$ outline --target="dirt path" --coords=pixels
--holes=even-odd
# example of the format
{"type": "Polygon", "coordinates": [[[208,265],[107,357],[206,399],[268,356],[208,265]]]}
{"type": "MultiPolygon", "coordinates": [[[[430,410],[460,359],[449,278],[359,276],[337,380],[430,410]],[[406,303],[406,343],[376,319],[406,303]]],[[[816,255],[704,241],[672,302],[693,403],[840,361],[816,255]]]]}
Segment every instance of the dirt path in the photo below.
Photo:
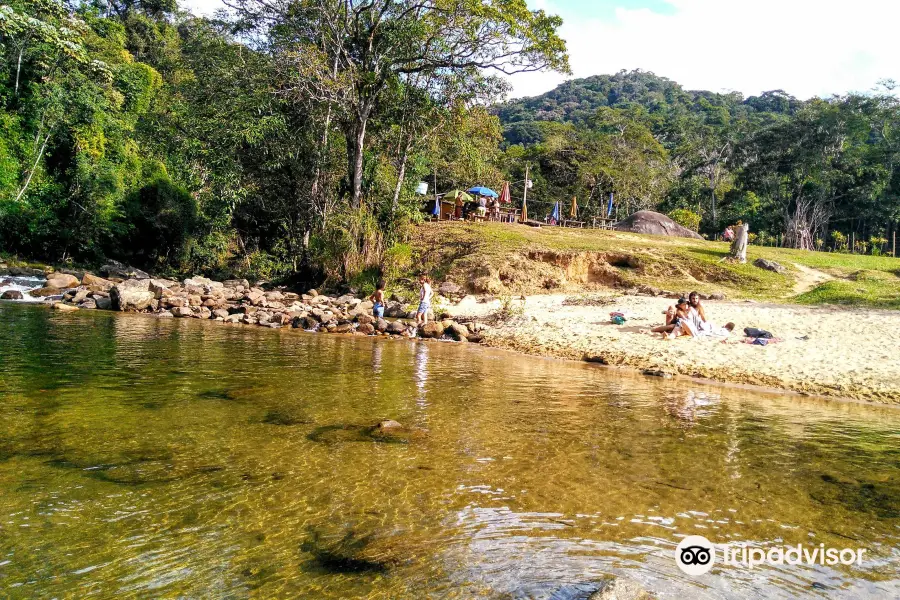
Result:
{"type": "Polygon", "coordinates": [[[799,272],[792,291],[794,295],[799,295],[808,292],[822,284],[835,278],[828,274],[796,263],[792,264],[799,272]]]}

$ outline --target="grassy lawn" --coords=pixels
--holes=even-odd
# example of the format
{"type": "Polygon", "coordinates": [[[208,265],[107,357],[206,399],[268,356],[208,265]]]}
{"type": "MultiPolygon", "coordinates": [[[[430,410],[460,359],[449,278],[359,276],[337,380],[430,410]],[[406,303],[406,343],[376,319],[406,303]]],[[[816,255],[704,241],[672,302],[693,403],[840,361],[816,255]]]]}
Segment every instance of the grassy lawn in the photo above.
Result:
{"type": "Polygon", "coordinates": [[[532,259],[535,252],[548,252],[560,255],[599,254],[631,257],[638,267],[615,264],[620,276],[619,286],[650,286],[666,290],[682,291],[695,289],[705,293],[724,292],[729,298],[812,304],[835,304],[900,309],[900,259],[753,246],[748,247],[748,263],[741,265],[724,261],[729,249],[726,243],[598,230],[551,227],[536,228],[513,224],[443,222],[426,224],[417,228],[412,241],[416,267],[430,272],[438,279],[450,278],[460,284],[496,271],[510,293],[537,293],[553,291],[552,286],[540,285],[540,271],[551,268],[532,259]],[[835,278],[799,295],[794,286],[805,284],[807,276],[794,265],[801,265],[835,278]],[[788,270],[779,275],[752,265],[756,257],[776,261],[788,270]]]}

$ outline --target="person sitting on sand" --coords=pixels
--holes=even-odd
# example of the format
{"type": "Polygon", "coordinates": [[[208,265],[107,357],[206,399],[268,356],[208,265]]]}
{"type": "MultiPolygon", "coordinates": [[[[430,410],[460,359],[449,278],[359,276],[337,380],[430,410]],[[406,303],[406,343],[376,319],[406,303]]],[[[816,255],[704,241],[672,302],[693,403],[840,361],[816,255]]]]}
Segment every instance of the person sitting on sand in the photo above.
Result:
{"type": "Polygon", "coordinates": [[[666,313],[666,321],[665,325],[654,328],[650,331],[654,333],[661,333],[665,339],[670,336],[677,337],[686,331],[688,335],[693,335],[690,330],[690,327],[682,327],[683,323],[687,323],[690,317],[689,313],[690,307],[688,300],[682,297],[678,299],[674,307],[669,307],[666,313]],[[677,335],[671,335],[677,331],[677,335]]]}
{"type": "Polygon", "coordinates": [[[735,327],[734,323],[728,323],[723,327],[718,327],[708,321],[698,292],[692,291],[688,297],[688,310],[687,321],[695,336],[715,335],[718,336],[727,336],[735,327]]]}

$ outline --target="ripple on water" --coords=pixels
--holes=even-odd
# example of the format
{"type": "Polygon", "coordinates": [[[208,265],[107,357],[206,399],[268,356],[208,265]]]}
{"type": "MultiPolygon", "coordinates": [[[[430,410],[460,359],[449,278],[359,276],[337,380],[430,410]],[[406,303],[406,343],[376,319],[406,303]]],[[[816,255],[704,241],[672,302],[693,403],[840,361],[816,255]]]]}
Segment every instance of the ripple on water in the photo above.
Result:
{"type": "Polygon", "coordinates": [[[0,583],[13,597],[116,596],[316,598],[584,598],[610,577],[629,577],[665,598],[900,597],[900,412],[636,376],[584,365],[451,345],[336,337],[95,312],[57,314],[38,307],[4,305],[0,307],[0,583]],[[717,542],[770,546],[801,543],[866,548],[870,556],[862,567],[771,567],[748,570],[720,565],[699,580],[678,571],[671,556],[679,539],[688,534],[702,534],[717,542]],[[404,424],[400,431],[379,431],[374,425],[388,418],[404,424]]]}

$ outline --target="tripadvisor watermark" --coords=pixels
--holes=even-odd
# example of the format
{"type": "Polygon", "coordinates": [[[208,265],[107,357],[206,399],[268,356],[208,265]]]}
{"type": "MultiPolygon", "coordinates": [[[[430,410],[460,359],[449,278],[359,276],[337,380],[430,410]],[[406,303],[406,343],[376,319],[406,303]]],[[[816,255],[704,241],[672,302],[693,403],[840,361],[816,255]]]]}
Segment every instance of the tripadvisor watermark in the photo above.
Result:
{"type": "Polygon", "coordinates": [[[865,549],[837,548],[826,548],[824,544],[813,546],[799,544],[792,546],[775,546],[766,548],[737,544],[713,544],[703,536],[688,536],[679,543],[675,551],[676,564],[684,573],[695,576],[704,574],[709,571],[720,557],[723,565],[753,569],[761,565],[820,565],[824,566],[849,565],[862,565],[865,549]]]}

